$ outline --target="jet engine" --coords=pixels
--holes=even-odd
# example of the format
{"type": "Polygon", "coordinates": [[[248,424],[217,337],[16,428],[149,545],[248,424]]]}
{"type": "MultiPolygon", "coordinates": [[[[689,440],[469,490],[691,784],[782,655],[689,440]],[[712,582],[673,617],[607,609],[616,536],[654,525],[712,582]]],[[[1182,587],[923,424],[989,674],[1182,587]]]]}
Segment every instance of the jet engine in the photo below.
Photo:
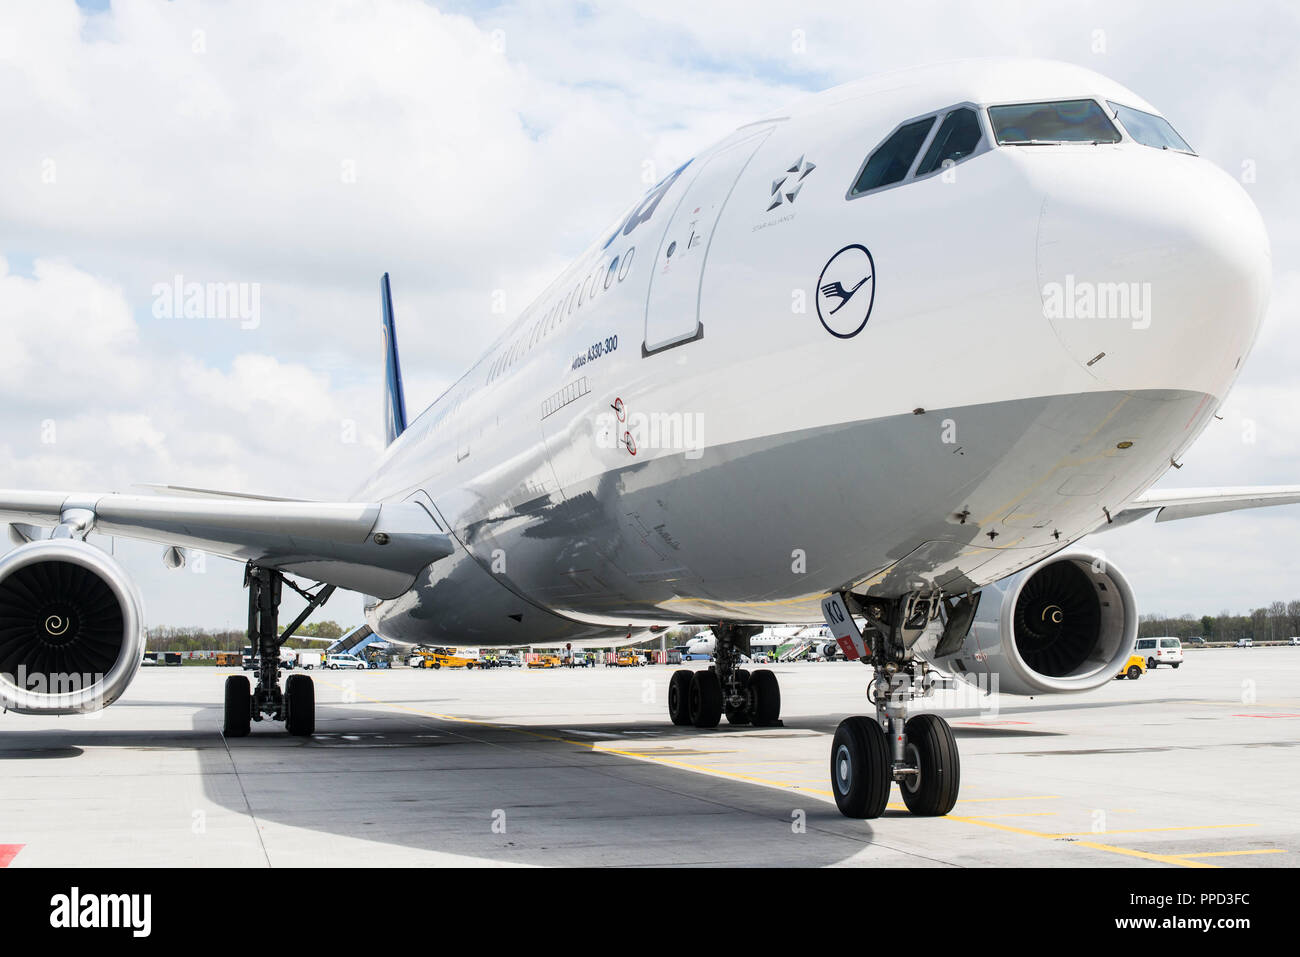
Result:
{"type": "Polygon", "coordinates": [[[939,668],[992,690],[1023,695],[1077,692],[1099,687],[1115,676],[1131,654],[1137,637],[1138,616],[1135,598],[1127,580],[1116,567],[1091,552],[1072,550],[1060,554],[982,589],[976,616],[959,650],[943,656],[929,656],[939,668]]]}
{"type": "Polygon", "coordinates": [[[140,668],[145,642],[142,607],[137,590],[117,561],[97,548],[77,540],[59,539],[23,544],[0,559],[0,707],[28,714],[66,714],[96,711],[108,706],[123,693],[140,668]]]}

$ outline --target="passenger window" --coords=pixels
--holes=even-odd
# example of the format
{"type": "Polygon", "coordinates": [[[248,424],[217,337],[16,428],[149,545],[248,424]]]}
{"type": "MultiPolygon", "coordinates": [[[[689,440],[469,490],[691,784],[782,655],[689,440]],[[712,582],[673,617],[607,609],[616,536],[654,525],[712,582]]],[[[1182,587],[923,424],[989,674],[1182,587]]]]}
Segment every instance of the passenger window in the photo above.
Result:
{"type": "Polygon", "coordinates": [[[1117,143],[1121,135],[1095,100],[1077,100],[989,107],[988,112],[997,144],[1002,145],[1054,145],[1064,143],[1117,143]]]}
{"type": "Polygon", "coordinates": [[[908,173],[916,156],[935,122],[934,116],[903,125],[871,154],[852,190],[850,195],[854,196],[901,181],[908,173]]]}
{"type": "Polygon", "coordinates": [[[1154,148],[1175,150],[1194,154],[1194,150],[1190,147],[1164,118],[1108,101],[1116,116],[1133,139],[1140,144],[1154,148]]]}
{"type": "Polygon", "coordinates": [[[973,109],[963,107],[952,111],[946,116],[917,170],[917,177],[929,173],[941,167],[945,161],[950,160],[955,163],[968,156],[979,146],[982,134],[977,115],[973,109]]]}

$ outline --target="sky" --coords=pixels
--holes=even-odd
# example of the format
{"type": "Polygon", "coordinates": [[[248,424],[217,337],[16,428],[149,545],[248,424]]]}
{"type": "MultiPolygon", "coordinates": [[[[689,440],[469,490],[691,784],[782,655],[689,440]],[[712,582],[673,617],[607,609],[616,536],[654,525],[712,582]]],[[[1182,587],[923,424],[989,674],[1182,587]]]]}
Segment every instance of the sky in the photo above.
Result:
{"type": "MultiPolygon", "coordinates": [[[[1265,218],[1274,251],[1274,299],[1254,353],[1216,421],[1162,487],[1300,483],[1300,180],[1292,173],[1300,148],[1300,5],[1293,3],[932,3],[644,2],[424,3],[417,0],[282,0],[269,4],[176,0],[25,0],[0,7],[0,324],[0,487],[123,490],[138,484],[173,484],[328,500],[348,497],[382,449],[382,354],[378,337],[379,275],[391,272],[409,410],[423,409],[492,342],[513,317],[652,181],[740,125],[807,94],[874,73],[969,56],[1024,55],[1068,60],[1113,77],[1156,105],[1200,153],[1242,180],[1265,218]],[[240,284],[250,308],[224,318],[187,318],[164,301],[175,281],[240,284]]],[[[1149,520],[1087,540],[1130,576],[1144,613],[1216,613],[1300,597],[1300,506],[1156,525],[1149,520]]],[[[160,546],[119,541],[111,545],[141,586],[150,625],[240,627],[245,611],[240,565],[214,558],[177,572],[162,567],[160,546]]],[[[319,616],[359,624],[360,598],[338,593],[319,616]]]]}

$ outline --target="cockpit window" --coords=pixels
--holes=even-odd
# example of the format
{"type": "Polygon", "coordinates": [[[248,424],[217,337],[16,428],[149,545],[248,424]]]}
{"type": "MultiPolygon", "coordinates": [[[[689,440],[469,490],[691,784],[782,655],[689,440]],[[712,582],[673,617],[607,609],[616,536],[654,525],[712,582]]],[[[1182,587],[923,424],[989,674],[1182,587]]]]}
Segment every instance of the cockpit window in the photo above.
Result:
{"type": "Polygon", "coordinates": [[[901,181],[908,173],[936,118],[931,116],[901,126],[879,147],[871,154],[850,194],[855,196],[874,189],[901,181]]]}
{"type": "Polygon", "coordinates": [[[1195,152],[1164,118],[1107,100],[1110,107],[1115,111],[1115,115],[1133,139],[1140,144],[1159,149],[1170,149],[1190,153],[1195,152]]]}
{"type": "Polygon", "coordinates": [[[974,110],[964,107],[949,112],[940,126],[916,173],[917,177],[931,172],[942,166],[945,161],[957,162],[969,155],[978,147],[982,134],[978,119],[974,110]]]}
{"type": "Polygon", "coordinates": [[[998,145],[1053,145],[1063,143],[1115,143],[1121,140],[1120,134],[1095,100],[1075,100],[988,107],[988,113],[998,145]]]}

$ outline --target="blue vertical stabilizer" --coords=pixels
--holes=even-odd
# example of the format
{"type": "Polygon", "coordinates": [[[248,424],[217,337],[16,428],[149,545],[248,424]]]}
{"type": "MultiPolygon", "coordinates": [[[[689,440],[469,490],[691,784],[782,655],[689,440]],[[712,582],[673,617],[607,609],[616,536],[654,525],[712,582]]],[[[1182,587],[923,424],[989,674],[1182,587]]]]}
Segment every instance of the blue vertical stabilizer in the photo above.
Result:
{"type": "Polygon", "coordinates": [[[386,430],[386,444],[391,444],[406,428],[407,422],[403,383],[397,345],[389,277],[386,272],[381,279],[382,307],[382,325],[386,366],[385,397],[384,407],[386,430]]]}

